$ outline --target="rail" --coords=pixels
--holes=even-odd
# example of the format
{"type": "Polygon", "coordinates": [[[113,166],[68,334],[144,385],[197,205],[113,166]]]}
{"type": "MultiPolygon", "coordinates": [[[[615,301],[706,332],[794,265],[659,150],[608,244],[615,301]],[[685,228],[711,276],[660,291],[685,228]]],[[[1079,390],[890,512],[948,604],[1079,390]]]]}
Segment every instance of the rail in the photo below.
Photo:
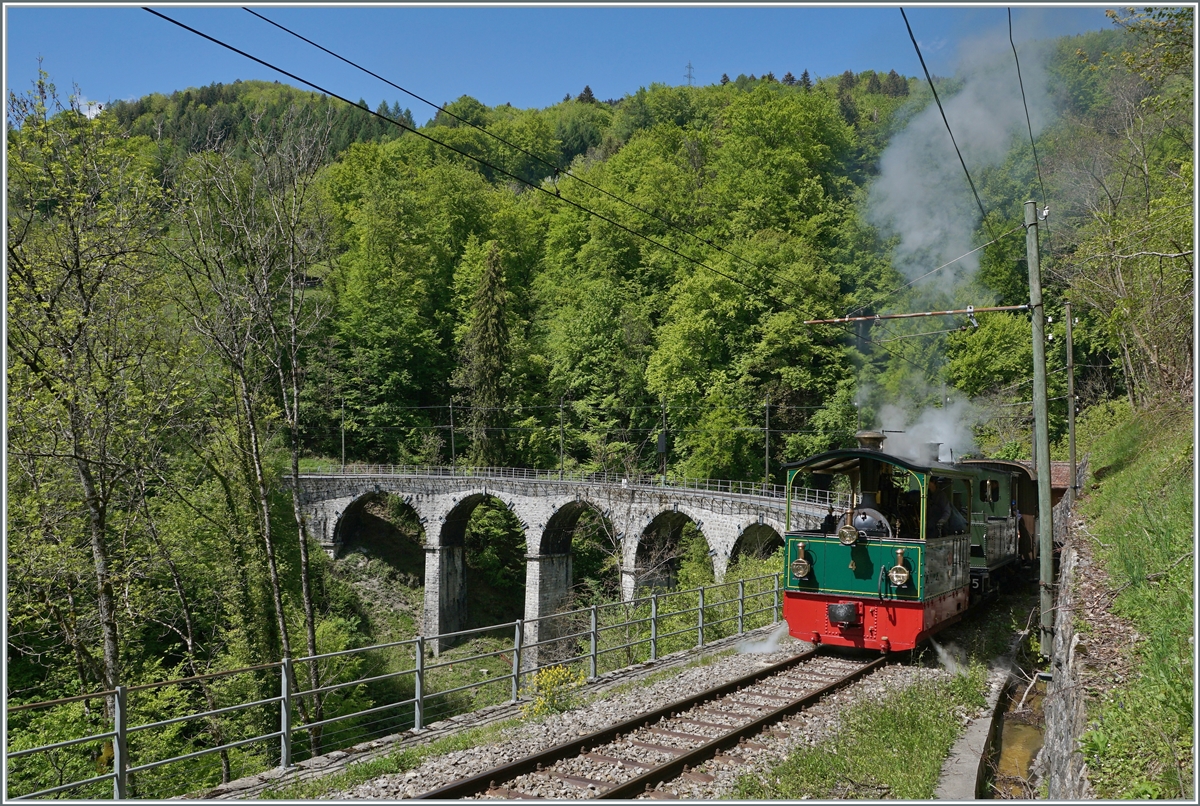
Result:
{"type": "Polygon", "coordinates": [[[276,766],[290,767],[299,759],[407,730],[421,731],[434,721],[493,704],[515,703],[536,690],[537,672],[552,666],[574,667],[590,678],[779,622],[781,599],[779,573],[680,591],[659,593],[502,624],[168,680],[8,708],[6,799],[18,800],[59,795],[82,798],[175,797],[276,766]]]}
{"type": "MultiPolygon", "coordinates": [[[[312,465],[302,471],[301,476],[398,476],[440,478],[476,478],[595,484],[639,488],[668,488],[678,490],[719,493],[730,495],[774,498],[782,500],[786,498],[785,485],[745,481],[691,478],[643,474],[634,475],[604,472],[564,471],[524,468],[498,467],[470,467],[427,465],[355,464],[344,465],[326,464],[312,465]]],[[[793,487],[793,502],[844,509],[849,506],[849,497],[846,493],[797,487],[793,487]]]]}

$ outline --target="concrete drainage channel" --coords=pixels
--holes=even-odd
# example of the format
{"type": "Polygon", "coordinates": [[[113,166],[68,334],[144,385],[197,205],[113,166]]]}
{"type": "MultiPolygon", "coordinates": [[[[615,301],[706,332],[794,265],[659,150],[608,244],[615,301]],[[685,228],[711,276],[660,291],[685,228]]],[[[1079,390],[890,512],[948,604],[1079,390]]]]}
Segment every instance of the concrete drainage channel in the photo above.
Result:
{"type": "Polygon", "coordinates": [[[994,741],[997,737],[1001,713],[1006,702],[1006,693],[1015,677],[1010,659],[1005,659],[993,668],[988,678],[989,688],[983,716],[973,720],[953,747],[943,766],[933,798],[940,800],[971,800],[985,796],[988,760],[992,755],[994,741]]]}

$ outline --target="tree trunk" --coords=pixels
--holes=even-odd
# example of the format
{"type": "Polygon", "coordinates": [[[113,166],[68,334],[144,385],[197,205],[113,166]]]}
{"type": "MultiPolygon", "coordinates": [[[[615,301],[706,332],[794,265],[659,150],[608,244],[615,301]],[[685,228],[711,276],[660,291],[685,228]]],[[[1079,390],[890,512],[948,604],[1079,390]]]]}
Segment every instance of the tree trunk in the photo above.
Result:
{"type": "Polygon", "coordinates": [[[106,541],[106,502],[98,488],[89,463],[85,457],[87,452],[81,437],[85,430],[77,408],[73,403],[69,409],[69,421],[72,435],[76,469],[84,492],[89,519],[89,532],[97,589],[97,604],[100,620],[103,644],[103,658],[102,669],[104,689],[111,690],[121,683],[119,644],[115,600],[111,579],[106,541]]]}
{"type": "Polygon", "coordinates": [[[240,396],[246,415],[246,428],[249,441],[250,453],[257,489],[257,501],[263,542],[267,560],[273,605],[275,610],[282,654],[286,657],[291,657],[291,652],[281,587],[271,529],[270,500],[262,461],[261,448],[256,419],[253,412],[252,401],[244,372],[239,371],[238,378],[240,396]]]}

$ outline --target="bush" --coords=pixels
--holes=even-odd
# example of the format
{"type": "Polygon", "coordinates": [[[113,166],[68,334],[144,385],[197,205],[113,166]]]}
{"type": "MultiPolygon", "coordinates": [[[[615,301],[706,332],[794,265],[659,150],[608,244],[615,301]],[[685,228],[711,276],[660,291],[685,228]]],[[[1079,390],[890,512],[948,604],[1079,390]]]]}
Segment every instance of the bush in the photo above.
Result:
{"type": "Polygon", "coordinates": [[[533,686],[525,692],[533,698],[522,707],[522,717],[527,718],[539,718],[551,714],[565,712],[574,706],[577,700],[576,691],[585,683],[586,678],[582,670],[573,673],[567,666],[557,665],[539,670],[535,675],[533,686]]]}

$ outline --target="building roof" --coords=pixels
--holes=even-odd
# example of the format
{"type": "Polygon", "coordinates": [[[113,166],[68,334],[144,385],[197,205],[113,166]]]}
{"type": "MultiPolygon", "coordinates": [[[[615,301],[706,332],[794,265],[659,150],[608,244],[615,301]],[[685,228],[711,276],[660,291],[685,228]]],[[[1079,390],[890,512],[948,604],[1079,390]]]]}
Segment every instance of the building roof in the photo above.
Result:
{"type": "MultiPolygon", "coordinates": [[[[1070,485],[1070,461],[1051,461],[1051,490],[1066,490],[1070,485]]],[[[1036,469],[1033,463],[1028,461],[1021,461],[1020,464],[1032,470],[1036,477],[1036,469]]]]}

